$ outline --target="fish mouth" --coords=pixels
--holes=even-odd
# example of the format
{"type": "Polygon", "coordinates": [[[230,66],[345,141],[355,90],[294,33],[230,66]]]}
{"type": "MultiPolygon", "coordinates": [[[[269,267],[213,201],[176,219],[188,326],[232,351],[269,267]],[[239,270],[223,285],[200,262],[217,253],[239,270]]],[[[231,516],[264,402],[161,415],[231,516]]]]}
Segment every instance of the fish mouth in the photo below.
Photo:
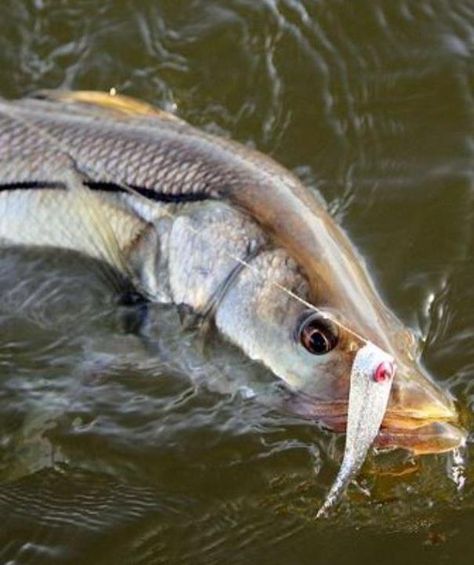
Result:
{"type": "MultiPolygon", "coordinates": [[[[395,378],[392,388],[388,406],[374,446],[383,449],[403,448],[417,455],[449,452],[466,444],[467,432],[461,425],[459,415],[453,400],[449,394],[442,390],[422,374],[417,378],[395,378]]],[[[299,397],[297,411],[308,418],[316,419],[326,428],[335,432],[346,432],[348,405],[347,399],[321,402],[314,399],[299,397]]]]}
{"type": "MultiPolygon", "coordinates": [[[[449,396],[430,382],[422,385],[415,381],[402,381],[394,384],[388,407],[374,445],[379,448],[403,448],[417,455],[443,453],[461,447],[466,444],[467,432],[460,426],[459,417],[454,402],[449,396]]],[[[324,424],[335,431],[345,431],[347,419],[348,403],[344,402],[326,406],[326,414],[322,415],[321,420],[324,424]]]]}
{"type": "MultiPolygon", "coordinates": [[[[445,419],[415,418],[407,417],[403,414],[392,412],[387,412],[373,446],[379,448],[386,449],[401,448],[409,451],[416,455],[441,453],[448,452],[465,445],[467,437],[467,433],[455,418],[445,419]]],[[[346,428],[347,414],[347,404],[346,407],[339,406],[337,411],[324,415],[320,421],[326,427],[335,432],[344,432],[346,428]],[[338,415],[339,408],[343,410],[338,415]]]]}
{"type": "Polygon", "coordinates": [[[442,453],[464,446],[468,434],[461,426],[458,412],[453,399],[449,394],[436,386],[421,368],[415,373],[402,372],[400,377],[394,381],[388,407],[376,442],[377,447],[402,447],[416,454],[442,453]]]}

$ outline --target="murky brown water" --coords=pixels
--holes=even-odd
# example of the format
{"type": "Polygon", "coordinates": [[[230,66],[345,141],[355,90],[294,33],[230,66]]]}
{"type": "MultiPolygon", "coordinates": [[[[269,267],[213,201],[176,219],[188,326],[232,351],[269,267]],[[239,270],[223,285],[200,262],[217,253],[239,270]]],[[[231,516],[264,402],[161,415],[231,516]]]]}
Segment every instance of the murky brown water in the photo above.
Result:
{"type": "MultiPolygon", "coordinates": [[[[362,477],[334,516],[316,524],[314,514],[335,473],[343,441],[276,410],[270,376],[216,339],[204,353],[190,335],[182,335],[173,311],[162,308],[153,312],[149,343],[125,331],[127,314],[115,306],[95,264],[67,256],[3,252],[0,264],[0,562],[5,563],[163,563],[394,564],[473,563],[474,473],[471,442],[459,461],[448,455],[413,460],[401,453],[380,455],[369,460],[362,477]],[[247,398],[251,387],[265,402],[247,398]]],[[[117,90],[159,104],[202,128],[227,135],[271,154],[322,193],[330,209],[358,244],[389,304],[419,335],[426,365],[458,398],[472,430],[474,352],[473,343],[473,209],[472,92],[474,8],[468,0],[433,1],[161,0],[2,0],[0,7],[0,95],[13,98],[43,87],[117,90]]]]}

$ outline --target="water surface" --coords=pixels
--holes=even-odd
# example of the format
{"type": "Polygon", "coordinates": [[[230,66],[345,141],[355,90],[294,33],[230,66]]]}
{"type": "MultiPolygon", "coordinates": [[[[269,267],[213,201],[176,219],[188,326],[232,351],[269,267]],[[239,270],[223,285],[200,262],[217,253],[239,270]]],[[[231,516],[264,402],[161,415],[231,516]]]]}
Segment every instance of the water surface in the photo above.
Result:
{"type": "MultiPolygon", "coordinates": [[[[156,307],[151,313],[146,341],[130,330],[130,312],[116,305],[101,267],[74,255],[8,251],[0,260],[0,517],[0,561],[7,563],[237,563],[320,564],[471,563],[474,558],[474,471],[471,442],[464,454],[413,458],[400,452],[372,457],[338,511],[329,520],[314,522],[314,515],[335,474],[344,441],[281,411],[271,376],[215,337],[204,348],[192,334],[182,333],[174,310],[156,307]]],[[[473,298],[472,73],[473,5],[466,0],[437,1],[157,0],[128,1],[110,0],[3,0],[0,7],[0,96],[15,98],[41,88],[110,89],[150,101],[209,131],[228,136],[269,153],[321,193],[327,206],[358,246],[388,304],[419,336],[422,359],[434,376],[458,398],[469,428],[474,400],[473,298]]]]}

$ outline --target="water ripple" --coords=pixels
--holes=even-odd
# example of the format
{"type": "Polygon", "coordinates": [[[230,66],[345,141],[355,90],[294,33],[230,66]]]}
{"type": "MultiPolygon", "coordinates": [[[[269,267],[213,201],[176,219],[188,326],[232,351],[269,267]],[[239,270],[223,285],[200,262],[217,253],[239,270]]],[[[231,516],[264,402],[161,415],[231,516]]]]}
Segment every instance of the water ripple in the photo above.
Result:
{"type": "MultiPolygon", "coordinates": [[[[122,312],[117,310],[97,269],[42,261],[2,254],[0,269],[0,343],[0,513],[8,517],[0,533],[0,561],[59,563],[367,563],[376,554],[381,563],[462,560],[472,554],[473,465],[467,462],[462,492],[456,491],[454,462],[445,456],[413,460],[389,454],[372,458],[333,519],[315,525],[314,514],[334,476],[343,441],[282,412],[282,402],[269,374],[217,339],[205,357],[166,309],[152,313],[144,337],[125,333],[122,312]]],[[[422,339],[425,365],[458,397],[466,425],[472,428],[474,402],[472,329],[473,171],[471,62],[474,9],[466,0],[380,1],[356,3],[303,0],[166,0],[125,3],[87,0],[4,0],[0,8],[1,95],[15,97],[36,89],[53,87],[115,89],[161,105],[199,126],[269,152],[324,195],[325,206],[338,218],[361,250],[390,304],[422,339]]],[[[468,462],[474,446],[471,440],[467,447],[468,462]]]]}

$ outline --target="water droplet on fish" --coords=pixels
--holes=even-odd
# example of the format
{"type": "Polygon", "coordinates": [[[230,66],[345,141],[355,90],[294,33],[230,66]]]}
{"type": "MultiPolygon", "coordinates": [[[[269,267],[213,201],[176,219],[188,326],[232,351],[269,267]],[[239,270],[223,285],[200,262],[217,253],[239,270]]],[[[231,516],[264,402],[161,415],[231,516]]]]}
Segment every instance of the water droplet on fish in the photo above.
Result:
{"type": "Polygon", "coordinates": [[[256,393],[251,387],[247,386],[243,386],[239,388],[239,392],[244,399],[250,399],[255,397],[256,393]]]}
{"type": "Polygon", "coordinates": [[[458,492],[464,488],[466,480],[466,470],[465,459],[464,454],[462,450],[458,448],[452,451],[449,458],[448,463],[449,466],[448,471],[449,476],[456,486],[458,492]]]}

